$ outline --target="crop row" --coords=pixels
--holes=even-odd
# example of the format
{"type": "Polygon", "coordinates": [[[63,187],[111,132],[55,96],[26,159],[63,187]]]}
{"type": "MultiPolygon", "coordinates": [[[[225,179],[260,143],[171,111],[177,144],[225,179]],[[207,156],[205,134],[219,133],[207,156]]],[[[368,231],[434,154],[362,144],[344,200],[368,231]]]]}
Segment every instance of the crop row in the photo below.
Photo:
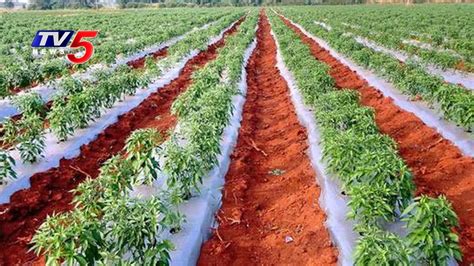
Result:
{"type": "MultiPolygon", "coordinates": [[[[21,119],[7,119],[3,124],[1,141],[4,148],[10,149],[17,148],[23,163],[34,163],[40,159],[45,148],[45,135],[49,129],[56,136],[59,141],[66,141],[77,129],[85,128],[92,122],[100,117],[108,109],[128,95],[134,95],[138,89],[150,83],[150,81],[159,78],[166,69],[172,68],[188,54],[198,49],[204,49],[210,38],[219,34],[226,27],[243,15],[243,10],[223,17],[207,28],[193,32],[169,48],[167,58],[155,63],[151,57],[146,60],[145,68],[139,69],[133,69],[126,65],[109,72],[95,72],[97,82],[84,82],[71,78],[64,79],[59,85],[60,93],[56,94],[52,102],[51,108],[48,112],[39,95],[34,93],[18,96],[14,99],[22,113],[21,119]]],[[[7,166],[0,176],[0,180],[4,182],[9,179],[15,178],[11,158],[3,151],[0,163],[7,166]]]]}
{"type": "Polygon", "coordinates": [[[238,87],[245,51],[254,37],[257,14],[253,11],[240,26],[237,34],[226,39],[226,45],[218,50],[218,57],[193,75],[193,83],[185,93],[181,95],[173,105],[173,111],[178,117],[178,127],[165,143],[155,129],[144,129],[133,132],[127,141],[123,155],[114,156],[103,165],[99,178],[86,180],[76,190],[77,194],[74,200],[76,208],[71,212],[49,217],[39,229],[33,239],[34,248],[38,254],[45,254],[48,263],[55,264],[62,260],[67,264],[85,264],[89,263],[101,265],[137,263],[141,265],[167,265],[170,261],[169,252],[174,246],[167,238],[169,234],[178,231],[184,218],[177,210],[178,205],[191,195],[191,191],[197,191],[202,177],[215,166],[222,133],[229,120],[233,110],[232,97],[239,93],[238,87]],[[133,188],[139,185],[152,185],[157,183],[165,185],[158,185],[159,193],[139,198],[131,195],[133,188]],[[190,108],[182,109],[183,101],[190,108]]]}
{"type": "Polygon", "coordinates": [[[0,98],[6,97],[11,94],[13,89],[17,89],[60,76],[69,76],[71,72],[71,67],[82,69],[97,63],[110,64],[115,62],[117,55],[123,56],[143,49],[151,45],[165,41],[173,37],[179,36],[193,28],[210,22],[230,13],[232,11],[226,10],[213,12],[205,11],[194,12],[180,10],[178,15],[177,11],[145,12],[139,16],[134,12],[113,12],[105,17],[101,14],[90,14],[84,13],[70,14],[74,16],[57,17],[37,15],[28,12],[29,22],[25,23],[23,14],[8,14],[0,18],[0,27],[3,33],[0,42],[0,98]],[[46,53],[52,50],[35,50],[29,46],[36,30],[41,29],[59,28],[67,29],[90,29],[99,30],[99,35],[91,41],[95,47],[94,57],[86,64],[70,66],[62,54],[61,50],[55,49],[53,53],[46,53]],[[35,55],[38,51],[47,52],[42,56],[35,55]]]}
{"type": "Polygon", "coordinates": [[[457,85],[446,83],[439,77],[428,74],[423,68],[414,63],[410,63],[402,64],[396,59],[381,52],[375,51],[359,43],[352,38],[335,29],[328,31],[313,23],[314,19],[312,14],[307,12],[303,13],[296,9],[282,9],[284,14],[310,32],[328,41],[333,48],[348,56],[357,63],[369,69],[386,78],[391,82],[402,92],[411,96],[420,98],[430,104],[435,110],[439,110],[447,120],[451,121],[458,125],[468,132],[474,130],[474,92],[457,85]]]}
{"type": "Polygon", "coordinates": [[[460,259],[461,255],[458,243],[458,236],[451,231],[458,223],[457,217],[445,197],[431,198],[423,195],[413,199],[414,186],[411,172],[397,153],[396,143],[387,136],[380,133],[375,122],[373,109],[360,106],[358,92],[348,90],[337,90],[334,86],[334,81],[328,73],[328,66],[318,61],[313,57],[309,48],[299,40],[299,36],[290,29],[276,15],[271,14],[272,27],[277,37],[285,63],[294,76],[299,90],[307,106],[314,110],[316,121],[322,136],[323,156],[330,172],[341,180],[343,192],[349,197],[349,218],[355,221],[355,230],[359,235],[354,256],[355,264],[360,265],[382,264],[387,265],[408,265],[426,262],[442,266],[451,258],[460,259]],[[406,222],[407,236],[403,237],[384,229],[387,225],[401,220],[406,222]]]}
{"type": "MultiPolygon", "coordinates": [[[[471,30],[474,25],[470,18],[474,13],[473,7],[469,5],[454,5],[446,6],[431,5],[427,6],[415,6],[411,8],[400,6],[344,7],[326,7],[310,10],[314,20],[327,23],[334,29],[361,35],[387,47],[402,50],[412,55],[416,55],[425,62],[434,64],[444,68],[452,68],[470,72],[474,71],[473,53],[474,49],[473,35],[471,30]]],[[[308,8],[303,11],[308,12],[308,8]]]]}

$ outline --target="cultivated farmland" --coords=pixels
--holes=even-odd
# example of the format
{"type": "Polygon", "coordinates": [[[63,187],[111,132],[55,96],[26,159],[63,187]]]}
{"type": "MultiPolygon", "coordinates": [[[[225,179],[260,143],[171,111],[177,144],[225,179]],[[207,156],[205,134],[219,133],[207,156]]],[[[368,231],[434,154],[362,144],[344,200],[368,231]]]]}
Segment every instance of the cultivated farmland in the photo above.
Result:
{"type": "Polygon", "coordinates": [[[23,11],[0,14],[0,244],[0,265],[433,265],[469,265],[474,263],[474,157],[474,4],[429,4],[405,6],[399,5],[236,7],[208,8],[151,8],[136,10],[23,11]],[[91,40],[96,52],[86,64],[73,65],[64,54],[84,52],[68,48],[31,48],[31,41],[39,29],[99,30],[99,35],[91,40]]]}

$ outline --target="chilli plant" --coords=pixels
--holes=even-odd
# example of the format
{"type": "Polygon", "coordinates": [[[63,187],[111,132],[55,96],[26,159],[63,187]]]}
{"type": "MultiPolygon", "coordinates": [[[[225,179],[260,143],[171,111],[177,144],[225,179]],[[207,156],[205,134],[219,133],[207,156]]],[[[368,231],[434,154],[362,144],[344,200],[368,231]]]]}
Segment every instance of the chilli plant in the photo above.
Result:
{"type": "Polygon", "coordinates": [[[358,240],[354,256],[355,258],[355,265],[387,265],[385,266],[394,265],[410,265],[410,258],[411,252],[409,248],[403,240],[394,234],[389,232],[385,232],[377,227],[366,227],[361,230],[361,236],[358,240]]]}
{"type": "Polygon", "coordinates": [[[28,115],[24,115],[22,119],[18,121],[9,118],[4,124],[2,140],[3,144],[7,146],[11,146],[15,145],[20,154],[21,158],[23,162],[34,163],[41,157],[45,146],[45,138],[43,128],[43,120],[39,114],[33,112],[28,115]]]}
{"type": "Polygon", "coordinates": [[[13,98],[13,103],[20,111],[23,115],[23,116],[27,116],[34,113],[39,115],[44,118],[45,112],[46,112],[44,103],[45,104],[43,100],[39,94],[35,92],[34,92],[26,94],[17,96],[13,98]]]}
{"type": "MultiPolygon", "coordinates": [[[[186,146],[176,139],[182,135],[173,135],[169,143],[176,143],[174,156],[169,156],[170,150],[160,151],[157,147],[161,144],[162,140],[157,130],[143,129],[135,132],[127,139],[124,152],[110,159],[101,169],[99,177],[87,180],[78,187],[74,201],[76,207],[75,211],[50,217],[39,229],[33,240],[35,252],[46,254],[47,261],[53,264],[65,263],[70,264],[111,265],[168,265],[170,259],[169,252],[173,247],[164,234],[179,228],[177,221],[182,223],[182,217],[177,211],[175,203],[182,202],[169,186],[165,186],[152,197],[134,197],[133,186],[144,183],[150,184],[157,178],[160,170],[157,157],[167,151],[165,158],[167,163],[177,159],[175,173],[183,173],[186,178],[190,176],[195,180],[199,180],[202,167],[198,165],[201,161],[195,154],[208,158],[197,152],[195,147],[207,147],[188,142],[198,142],[197,138],[189,138],[186,146]]],[[[206,139],[210,137],[218,139],[224,125],[218,125],[217,121],[228,122],[228,116],[221,116],[218,108],[215,112],[204,108],[205,113],[196,112],[189,121],[197,121],[199,115],[207,114],[203,123],[209,122],[206,139]]],[[[256,14],[252,23],[248,25],[245,38],[241,50],[234,51],[236,55],[242,56],[242,52],[253,37],[256,20],[256,14]]],[[[231,111],[230,101],[216,98],[204,98],[212,101],[210,105],[219,104],[223,110],[231,111]]],[[[192,126],[189,133],[198,132],[198,126],[192,126]]],[[[203,152],[214,154],[214,149],[207,149],[203,152]]],[[[216,90],[221,88],[213,84],[212,88],[216,90]]],[[[228,53],[234,50],[230,46],[228,53]]],[[[227,94],[229,99],[233,95],[227,94]]]]}
{"type": "Polygon", "coordinates": [[[0,185],[4,185],[7,181],[12,179],[16,179],[17,175],[13,168],[15,165],[15,160],[11,157],[7,151],[0,149],[0,185]]]}
{"type": "Polygon", "coordinates": [[[309,48],[302,41],[294,41],[300,38],[275,15],[271,14],[272,27],[276,35],[285,63],[293,74],[299,90],[304,98],[306,104],[314,110],[317,123],[321,132],[321,142],[323,150],[323,158],[327,165],[329,172],[336,175],[342,183],[342,188],[349,198],[349,217],[354,219],[356,232],[360,234],[354,257],[356,265],[370,265],[374,264],[391,265],[411,265],[419,263],[428,263],[436,265],[445,265],[450,258],[461,260],[457,236],[451,231],[458,224],[456,216],[447,200],[443,197],[436,199],[425,197],[417,198],[413,204],[414,185],[410,171],[398,154],[395,142],[378,131],[372,110],[360,106],[359,101],[360,96],[353,92],[328,88],[329,82],[321,83],[325,76],[330,78],[327,67],[313,57],[309,48]],[[403,237],[384,230],[386,224],[397,220],[401,217],[407,222],[408,236],[403,237]],[[404,214],[400,215],[398,210],[405,210],[404,214]]]}
{"type": "Polygon", "coordinates": [[[136,180],[132,183],[148,184],[152,184],[154,180],[158,179],[158,171],[160,170],[159,163],[156,159],[157,147],[162,141],[162,137],[158,131],[154,129],[141,129],[133,132],[127,140],[125,147],[127,155],[127,160],[129,160],[136,174],[136,180]]]}
{"type": "Polygon", "coordinates": [[[36,114],[32,114],[27,117],[21,120],[21,127],[24,131],[19,135],[17,149],[19,150],[21,158],[25,162],[32,163],[36,162],[39,158],[43,156],[42,154],[45,147],[45,138],[43,128],[43,121],[39,115],[36,114]]]}
{"type": "Polygon", "coordinates": [[[67,141],[68,137],[73,135],[74,131],[73,120],[71,114],[65,111],[66,110],[67,100],[60,95],[56,95],[53,101],[53,104],[50,111],[47,116],[47,118],[50,124],[50,129],[53,133],[58,139],[60,141],[67,141]]]}
{"type": "MultiPolygon", "coordinates": [[[[33,249],[38,254],[44,254],[48,265],[59,265],[61,261],[69,265],[127,265],[134,263],[141,265],[169,265],[169,251],[174,247],[168,240],[158,238],[165,231],[175,227],[176,217],[180,217],[174,209],[170,208],[167,198],[160,195],[145,199],[129,197],[129,193],[141,171],[135,169],[140,165],[133,165],[132,160],[123,158],[120,154],[108,160],[101,168],[100,176],[95,179],[89,179],[79,185],[74,200],[76,207],[74,211],[48,217],[46,221],[41,225],[33,239],[33,249]]],[[[149,134],[153,139],[157,139],[157,133],[147,130],[134,134],[127,142],[130,148],[127,155],[134,154],[135,158],[141,157],[149,142],[143,136],[149,134]]]]}
{"type": "Polygon", "coordinates": [[[458,219],[449,202],[443,194],[437,198],[431,198],[424,195],[415,199],[415,202],[405,209],[402,215],[409,232],[407,239],[410,246],[418,251],[418,259],[436,265],[446,265],[450,258],[454,258],[461,261],[461,252],[459,246],[459,237],[453,231],[454,227],[458,227],[458,219]]]}

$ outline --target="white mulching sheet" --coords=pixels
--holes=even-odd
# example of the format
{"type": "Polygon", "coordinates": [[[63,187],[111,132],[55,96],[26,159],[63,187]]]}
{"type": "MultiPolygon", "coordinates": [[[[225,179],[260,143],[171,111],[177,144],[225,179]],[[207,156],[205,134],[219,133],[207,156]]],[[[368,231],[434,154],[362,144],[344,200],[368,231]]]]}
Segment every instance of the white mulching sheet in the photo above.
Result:
{"type": "MultiPolygon", "coordinates": [[[[437,67],[431,64],[424,64],[425,70],[429,73],[436,76],[440,76],[447,82],[454,84],[459,84],[463,86],[467,89],[474,90],[474,74],[451,69],[444,70],[437,67]]],[[[366,38],[359,36],[354,36],[354,39],[359,43],[363,45],[376,51],[384,53],[393,57],[403,62],[407,62],[410,58],[408,55],[400,51],[393,50],[379,45],[376,43],[366,38]]],[[[418,61],[420,61],[419,57],[413,56],[412,58],[418,61]]]]}
{"type": "MultiPolygon", "coordinates": [[[[106,128],[117,121],[119,116],[129,111],[137,106],[151,94],[166,85],[179,76],[181,70],[189,60],[198,54],[199,50],[194,50],[161,77],[146,88],[137,90],[136,94],[132,96],[126,96],[123,101],[116,103],[112,108],[105,111],[100,118],[90,124],[87,128],[83,129],[77,130],[73,136],[64,142],[57,142],[57,138],[51,133],[46,133],[45,149],[43,153],[44,157],[34,164],[22,163],[18,151],[14,150],[11,154],[17,163],[14,169],[18,175],[17,179],[9,182],[5,185],[0,186],[0,204],[7,203],[10,201],[10,196],[18,190],[30,187],[30,177],[37,173],[42,172],[59,165],[59,161],[63,158],[72,158],[79,155],[81,146],[92,141],[106,128]]],[[[218,37],[213,37],[208,41],[207,46],[212,45],[221,39],[226,31],[232,27],[236,22],[234,22],[228,27],[222,30],[218,37]]]]}
{"type": "Polygon", "coordinates": [[[247,88],[246,79],[247,75],[245,67],[256,45],[255,39],[246,50],[244,56],[244,63],[242,66],[242,73],[239,87],[241,94],[234,96],[232,100],[234,111],[230,121],[224,131],[220,146],[221,153],[218,158],[218,164],[203,180],[203,184],[200,190],[200,195],[192,198],[187,202],[182,205],[179,209],[186,217],[186,223],[184,223],[181,231],[176,234],[171,235],[170,239],[177,248],[171,254],[171,265],[181,266],[182,265],[195,265],[199,258],[202,243],[210,236],[211,228],[215,222],[214,216],[221,204],[222,193],[221,190],[224,185],[227,172],[231,161],[230,156],[233,151],[236,144],[240,127],[247,88]]]}
{"type": "MultiPolygon", "coordinates": [[[[312,114],[304,105],[302,98],[297,89],[292,75],[284,66],[281,58],[283,67],[279,68],[283,75],[287,80],[291,91],[291,95],[297,111],[298,116],[307,129],[310,143],[310,152],[312,161],[318,173],[322,178],[318,178],[322,191],[320,202],[321,206],[325,206],[329,208],[326,212],[328,216],[328,224],[332,222],[339,223],[336,227],[334,232],[330,225],[327,226],[333,234],[337,235],[345,241],[345,243],[340,243],[336,241],[342,253],[339,259],[342,265],[353,265],[352,255],[356,243],[357,235],[352,229],[355,222],[345,220],[346,214],[349,209],[347,205],[347,196],[342,196],[339,183],[334,181],[336,179],[328,175],[324,164],[322,158],[321,148],[319,144],[321,141],[319,132],[312,114]],[[335,211],[340,220],[332,221],[331,216],[331,211],[335,211]],[[323,182],[329,180],[330,182],[325,189],[324,187],[327,183],[323,182]],[[340,210],[338,209],[344,209],[344,215],[340,210]]],[[[385,229],[402,237],[406,235],[407,231],[403,222],[387,223],[385,229]]],[[[303,31],[303,33],[310,37],[320,44],[322,43],[315,37],[305,31],[302,27],[295,23],[291,22],[303,31]]],[[[325,42],[322,47],[330,51],[332,55],[343,63],[346,63],[341,59],[334,55],[333,52],[325,42]]],[[[449,266],[459,265],[452,257],[448,262],[449,266]]],[[[277,55],[281,52],[278,50],[277,55]]]]}
{"type": "MultiPolygon", "coordinates": [[[[240,93],[232,97],[232,103],[234,107],[233,114],[228,124],[225,128],[220,143],[220,154],[217,159],[218,163],[203,179],[203,183],[200,187],[200,191],[184,203],[179,206],[179,210],[181,214],[185,215],[185,222],[183,223],[180,231],[174,234],[166,232],[161,235],[160,239],[168,239],[174,244],[175,248],[171,253],[171,265],[179,266],[188,265],[195,265],[199,258],[202,243],[208,238],[211,232],[211,227],[216,226],[214,216],[221,204],[222,193],[221,192],[225,182],[225,178],[231,161],[230,156],[233,151],[237,141],[247,89],[246,76],[247,78],[246,68],[247,62],[256,46],[255,39],[246,50],[244,56],[244,61],[242,68],[241,80],[238,86],[240,93]]],[[[141,186],[135,187],[131,194],[132,197],[148,198],[166,189],[166,181],[167,177],[162,171],[160,177],[152,186],[141,186]]],[[[163,158],[158,158],[162,167],[165,163],[163,158]]],[[[186,141],[179,144],[186,145],[186,141]]]]}
{"type": "MultiPolygon", "coordinates": [[[[423,63],[422,65],[428,73],[437,76],[441,76],[446,82],[454,84],[459,84],[466,88],[470,90],[474,90],[474,74],[472,73],[464,72],[452,69],[442,69],[432,64],[427,64],[423,63]]],[[[393,57],[403,62],[407,62],[410,58],[415,60],[421,62],[420,58],[416,56],[410,56],[403,52],[387,48],[380,45],[375,42],[364,37],[355,35],[351,32],[347,32],[342,35],[349,36],[353,36],[356,41],[361,44],[378,52],[381,52],[393,57]]],[[[319,21],[314,21],[314,23],[322,27],[328,31],[332,30],[331,26],[319,21]]]]}
{"type": "Polygon", "coordinates": [[[59,165],[59,161],[63,158],[69,159],[79,155],[81,146],[94,140],[106,128],[117,121],[120,115],[126,113],[138,105],[152,93],[156,91],[170,82],[178,76],[180,71],[188,60],[198,53],[195,51],[185,58],[179,65],[168,72],[161,78],[146,88],[137,90],[137,93],[133,96],[126,96],[124,100],[115,104],[112,108],[105,111],[100,118],[90,124],[87,128],[77,130],[73,136],[64,142],[58,142],[56,137],[51,133],[46,134],[44,157],[34,164],[22,163],[20,156],[17,150],[10,152],[16,163],[14,169],[18,175],[17,179],[9,182],[0,193],[0,204],[9,202],[11,195],[18,190],[30,187],[30,177],[37,173],[42,172],[59,165]]]}
{"type": "Polygon", "coordinates": [[[311,110],[305,106],[302,96],[299,92],[294,78],[292,74],[287,68],[284,63],[277,39],[272,30],[272,35],[276,42],[277,46],[277,66],[282,76],[288,85],[292,101],[294,105],[300,123],[306,128],[308,137],[309,147],[308,157],[310,157],[311,163],[316,173],[316,178],[321,190],[319,201],[320,206],[327,216],[326,224],[331,236],[337,247],[339,252],[339,263],[342,265],[353,265],[353,260],[352,256],[357,238],[357,234],[353,231],[354,225],[353,221],[347,219],[347,214],[349,210],[348,203],[348,197],[342,194],[341,187],[336,176],[330,174],[323,160],[320,133],[313,114],[311,110]]]}
{"type": "Polygon", "coordinates": [[[429,43],[423,42],[418,40],[410,39],[403,39],[400,41],[404,44],[415,46],[416,46],[423,49],[439,52],[447,52],[453,54],[451,55],[461,58],[463,57],[460,55],[455,51],[451,49],[441,48],[436,47],[429,43]]]}
{"type": "MultiPolygon", "coordinates": [[[[114,64],[109,67],[99,63],[91,66],[84,72],[79,73],[79,72],[73,74],[70,76],[83,80],[93,80],[93,73],[100,70],[114,70],[119,66],[138,59],[152,53],[175,44],[191,33],[196,31],[208,28],[208,27],[215,22],[211,22],[198,28],[194,28],[188,32],[184,33],[184,34],[170,39],[162,43],[153,45],[135,54],[122,58],[118,58],[114,64]]],[[[54,95],[58,92],[54,84],[61,81],[63,78],[58,78],[45,84],[39,85],[29,89],[20,92],[16,95],[20,95],[35,92],[39,94],[45,103],[52,100],[54,95]]],[[[9,98],[0,99],[0,122],[2,122],[8,118],[13,116],[19,114],[19,110],[14,106],[9,98]]]]}
{"type": "Polygon", "coordinates": [[[461,152],[468,156],[474,156],[474,139],[470,133],[465,132],[462,128],[458,127],[450,122],[445,120],[437,113],[422,102],[413,102],[405,95],[401,93],[390,83],[379,77],[371,71],[362,68],[346,57],[340,54],[330,47],[326,41],[314,36],[308,32],[301,26],[288,19],[292,24],[300,29],[304,34],[312,39],[325,49],[329,51],[332,56],[351,69],[360,75],[372,86],[382,92],[384,96],[392,98],[395,104],[404,110],[413,113],[419,118],[428,126],[433,128],[445,138],[449,140],[461,150],[461,152]]]}
{"type": "Polygon", "coordinates": [[[332,27],[327,24],[323,22],[318,21],[314,21],[314,23],[322,27],[328,31],[331,31],[332,29],[332,27]]]}

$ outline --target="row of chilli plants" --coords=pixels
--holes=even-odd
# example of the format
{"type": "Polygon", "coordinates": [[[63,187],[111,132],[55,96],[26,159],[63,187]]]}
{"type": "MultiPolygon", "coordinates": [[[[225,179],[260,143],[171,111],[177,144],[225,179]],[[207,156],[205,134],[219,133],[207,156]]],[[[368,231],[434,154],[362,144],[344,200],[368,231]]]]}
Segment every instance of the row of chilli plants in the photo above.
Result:
{"type": "Polygon", "coordinates": [[[107,15],[105,20],[103,14],[92,14],[80,13],[73,16],[60,17],[40,16],[33,13],[19,14],[8,14],[1,18],[0,29],[6,31],[0,38],[0,98],[7,97],[20,88],[50,80],[60,76],[69,76],[73,71],[85,69],[93,64],[110,64],[114,63],[118,55],[123,56],[134,53],[154,44],[161,43],[174,37],[180,36],[194,27],[202,26],[232,12],[228,9],[220,12],[186,11],[180,10],[179,16],[175,11],[161,11],[143,12],[139,15],[135,12],[116,12],[107,15]],[[29,47],[36,29],[49,29],[51,28],[76,29],[90,29],[99,30],[99,35],[90,41],[94,44],[95,50],[94,57],[85,64],[72,65],[64,57],[65,50],[55,49],[46,49],[40,50],[29,47]],[[24,16],[28,16],[33,20],[26,24],[24,22],[24,16]],[[47,52],[44,56],[35,55],[35,51],[47,52]]]}
{"type": "Polygon", "coordinates": [[[170,252],[173,248],[173,243],[169,240],[170,234],[178,232],[185,217],[177,211],[177,206],[191,196],[192,191],[198,192],[202,177],[215,166],[219,152],[221,136],[232,114],[233,106],[231,98],[239,93],[238,84],[241,77],[241,69],[244,62],[244,52],[253,40],[257,21],[257,14],[254,10],[240,26],[237,34],[226,38],[226,45],[218,50],[218,57],[193,75],[193,82],[189,89],[173,103],[172,111],[178,118],[178,127],[165,142],[155,129],[141,129],[133,132],[126,142],[124,152],[111,158],[102,166],[100,175],[95,179],[88,179],[77,187],[74,202],[76,207],[73,211],[48,217],[38,230],[32,241],[35,252],[46,255],[46,263],[53,265],[63,262],[67,264],[125,265],[133,264],[144,265],[166,265],[170,263],[170,252]],[[160,191],[151,196],[135,197],[131,193],[137,185],[155,185],[160,191]]]}
{"type": "Polygon", "coordinates": [[[413,199],[414,185],[410,171],[402,159],[398,156],[395,142],[387,136],[380,133],[375,122],[373,109],[360,106],[358,92],[347,90],[337,90],[334,85],[334,81],[328,73],[329,67],[313,57],[308,46],[299,40],[298,35],[285,25],[276,15],[272,14],[271,19],[273,29],[277,37],[285,63],[293,74],[298,88],[304,99],[305,104],[313,110],[321,135],[324,159],[329,171],[340,179],[343,192],[349,197],[348,203],[350,210],[347,216],[355,221],[355,231],[360,235],[357,241],[354,257],[355,265],[408,265],[425,262],[436,265],[445,265],[450,258],[461,259],[457,235],[451,231],[458,225],[458,219],[445,197],[431,198],[423,195],[413,199]],[[386,230],[387,224],[403,220],[408,234],[403,236],[386,230]]]}
{"type": "Polygon", "coordinates": [[[244,11],[242,10],[221,18],[207,28],[191,33],[167,49],[167,57],[157,62],[151,57],[147,58],[144,68],[134,69],[126,65],[119,67],[112,71],[99,71],[95,73],[94,82],[86,82],[72,78],[65,78],[57,85],[60,92],[55,95],[49,110],[45,109],[45,104],[38,94],[32,93],[17,96],[14,101],[22,113],[21,119],[8,118],[3,124],[0,140],[1,147],[0,152],[0,165],[4,166],[0,174],[0,181],[3,183],[16,178],[16,174],[13,170],[16,163],[9,154],[8,150],[17,149],[23,163],[35,163],[43,157],[45,146],[45,135],[49,131],[53,133],[59,141],[67,141],[69,137],[74,135],[77,129],[87,128],[89,124],[98,119],[118,102],[123,100],[127,96],[134,95],[138,89],[143,88],[154,80],[159,79],[162,74],[177,64],[189,54],[197,49],[202,50],[206,48],[208,43],[211,38],[218,35],[227,27],[244,15],[244,11]]]}
{"type": "Polygon", "coordinates": [[[358,64],[371,70],[390,81],[403,93],[426,102],[432,108],[441,112],[445,119],[450,121],[461,127],[468,132],[474,131],[474,91],[466,89],[461,86],[444,82],[442,78],[427,73],[423,67],[414,62],[410,62],[405,64],[401,63],[396,59],[384,53],[375,51],[357,42],[353,37],[346,35],[343,31],[336,29],[328,31],[314,23],[314,17],[312,13],[290,8],[281,8],[279,11],[288,18],[302,26],[311,33],[327,41],[335,49],[348,56],[358,64]]]}
{"type": "Polygon", "coordinates": [[[425,62],[434,64],[443,68],[451,68],[470,72],[474,72],[474,47],[472,29],[474,25],[470,18],[474,13],[473,5],[453,5],[447,6],[429,5],[427,6],[417,6],[413,8],[407,8],[403,6],[389,6],[334,7],[326,7],[311,11],[315,20],[327,23],[333,28],[342,28],[342,30],[363,36],[387,47],[404,51],[411,55],[415,55],[425,62]]]}

